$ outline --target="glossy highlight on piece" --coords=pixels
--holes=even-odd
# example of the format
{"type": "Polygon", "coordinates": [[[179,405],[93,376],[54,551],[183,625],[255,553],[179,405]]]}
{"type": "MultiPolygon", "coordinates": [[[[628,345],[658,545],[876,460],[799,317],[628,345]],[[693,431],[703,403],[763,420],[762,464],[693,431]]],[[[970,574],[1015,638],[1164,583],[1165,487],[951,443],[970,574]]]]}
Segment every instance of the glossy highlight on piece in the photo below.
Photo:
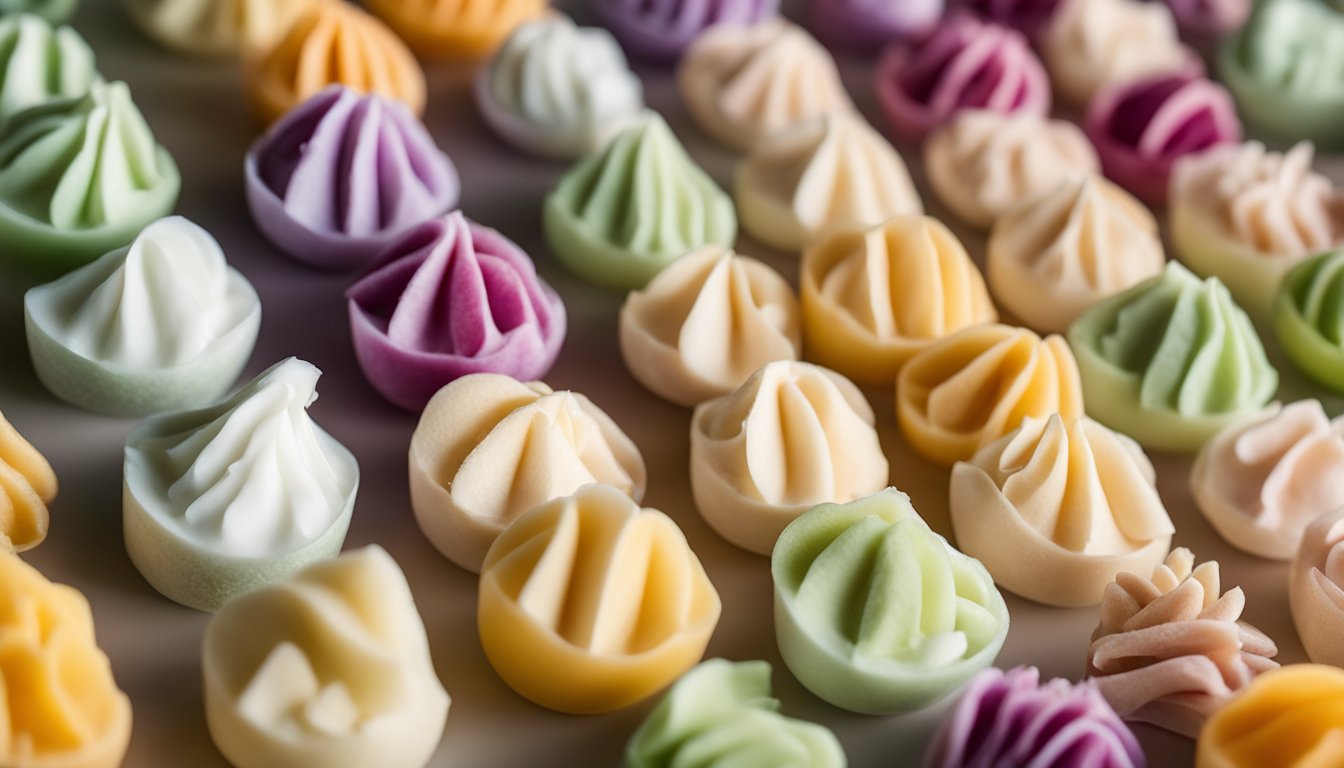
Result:
{"type": "Polygon", "coordinates": [[[656,62],[675,61],[695,39],[714,26],[726,24],[752,25],[774,18],[779,12],[780,0],[589,0],[605,23],[633,56],[656,62]]]}
{"type": "Polygon", "coordinates": [[[1319,384],[1335,392],[1344,392],[1344,319],[1337,308],[1344,302],[1344,249],[1326,252],[1306,260],[1286,274],[1280,286],[1273,309],[1273,327],[1280,346],[1292,362],[1319,384]]]}
{"type": "Polygon", "coordinates": [[[58,480],[47,459],[18,432],[0,412],[0,552],[23,552],[38,546],[46,538],[50,523],[49,505],[55,500],[58,489],[58,480]]]}
{"type": "Polygon", "coordinates": [[[521,24],[544,16],[549,8],[548,0],[365,0],[371,12],[380,17],[421,56],[432,59],[481,57],[490,54],[521,24]]]}
{"type": "Polygon", "coordinates": [[[1264,674],[1250,685],[1242,695],[1215,714],[1200,735],[1196,758],[1196,768],[1259,768],[1268,764],[1285,768],[1309,768],[1337,765],[1344,761],[1344,746],[1338,734],[1344,727],[1344,714],[1339,703],[1344,696],[1344,672],[1335,667],[1318,665],[1292,665],[1264,674]]]}
{"type": "Polygon", "coordinates": [[[1293,561],[1289,581],[1289,598],[1294,623],[1307,655],[1313,662],[1340,667],[1344,664],[1344,596],[1344,509],[1338,508],[1315,518],[1305,529],[1293,561]]]}

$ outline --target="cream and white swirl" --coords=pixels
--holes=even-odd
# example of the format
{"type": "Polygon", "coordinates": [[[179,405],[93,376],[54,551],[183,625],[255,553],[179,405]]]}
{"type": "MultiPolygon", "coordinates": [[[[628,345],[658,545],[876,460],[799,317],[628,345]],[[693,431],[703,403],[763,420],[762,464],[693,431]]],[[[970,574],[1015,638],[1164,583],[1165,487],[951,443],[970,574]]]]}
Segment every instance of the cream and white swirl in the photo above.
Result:
{"type": "Polygon", "coordinates": [[[1057,93],[1066,101],[1076,106],[1085,105],[1103,88],[1146,75],[1178,71],[1191,66],[1195,60],[1194,53],[1180,43],[1176,21],[1167,5],[1139,0],[1063,0],[1046,29],[1042,43],[1043,56],[1057,93]]]}
{"type": "Polygon", "coordinates": [[[164,45],[184,53],[202,55],[244,54],[261,51],[278,40],[301,14],[321,0],[126,0],[130,15],[150,36],[164,45]]]}

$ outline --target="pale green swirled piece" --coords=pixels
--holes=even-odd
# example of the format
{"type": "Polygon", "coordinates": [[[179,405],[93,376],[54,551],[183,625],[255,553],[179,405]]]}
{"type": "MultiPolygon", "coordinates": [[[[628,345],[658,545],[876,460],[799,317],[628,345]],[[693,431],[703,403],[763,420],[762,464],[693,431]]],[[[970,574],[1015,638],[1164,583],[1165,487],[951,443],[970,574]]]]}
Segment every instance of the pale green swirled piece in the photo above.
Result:
{"type": "Polygon", "coordinates": [[[733,662],[713,658],[687,672],[635,733],[627,748],[627,768],[842,768],[847,764],[844,752],[836,736],[823,726],[782,716],[778,711],[780,703],[771,697],[769,663],[762,661],[733,662]]]}
{"type": "Polygon", "coordinates": [[[618,135],[601,153],[586,158],[564,177],[546,201],[544,221],[547,238],[553,251],[566,267],[588,281],[619,290],[639,289],[676,258],[710,244],[733,245],[737,225],[733,202],[692,159],[660,115],[650,112],[635,126],[618,135]]]}
{"type": "Polygon", "coordinates": [[[1320,254],[1296,266],[1284,278],[1276,300],[1273,317],[1274,329],[1280,345],[1291,360],[1319,383],[1337,392],[1344,392],[1344,248],[1320,254]]]}
{"type": "Polygon", "coordinates": [[[1200,279],[1174,260],[1158,275],[1093,307],[1070,328],[1068,337],[1078,363],[1087,415],[1155,450],[1193,452],[1221,428],[1263,408],[1275,394],[1279,380],[1251,321],[1218,278],[1200,279]]]}
{"type": "Polygon", "coordinates": [[[981,562],[956,550],[921,519],[904,493],[889,489],[847,504],[821,504],[798,518],[782,534],[772,554],[776,633],[783,660],[796,677],[813,693],[839,707],[868,714],[886,714],[920,708],[950,693],[995,660],[1008,631],[1008,608],[981,562]]]}
{"type": "Polygon", "coordinates": [[[84,96],[98,77],[93,52],[81,36],[69,27],[55,28],[42,18],[28,14],[0,15],[0,124],[22,110],[54,100],[84,96]]]}
{"type": "Polygon", "coordinates": [[[173,211],[180,188],[180,174],[170,154],[158,143],[124,83],[94,83],[84,97],[43,104],[17,114],[0,129],[0,262],[25,264],[48,272],[66,271],[131,242],[143,227],[173,211]]]}
{"type": "Polygon", "coordinates": [[[0,16],[21,13],[33,14],[40,17],[53,24],[63,23],[72,16],[78,4],[78,0],[0,0],[0,16]]]}
{"type": "Polygon", "coordinates": [[[1224,42],[1218,53],[1218,67],[1223,80],[1234,94],[1243,117],[1258,128],[1289,140],[1309,139],[1325,147],[1344,147],[1344,26],[1344,15],[1325,6],[1318,0],[1262,0],[1240,32],[1224,42]]]}

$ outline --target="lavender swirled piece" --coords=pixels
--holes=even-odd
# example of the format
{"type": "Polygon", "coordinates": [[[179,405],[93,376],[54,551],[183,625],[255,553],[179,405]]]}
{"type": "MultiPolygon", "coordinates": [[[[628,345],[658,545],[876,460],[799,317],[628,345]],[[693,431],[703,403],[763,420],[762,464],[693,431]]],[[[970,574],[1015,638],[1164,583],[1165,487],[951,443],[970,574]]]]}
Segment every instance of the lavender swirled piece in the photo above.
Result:
{"type": "Polygon", "coordinates": [[[1019,667],[1006,672],[992,667],[972,678],[959,702],[953,707],[925,757],[925,768],[1143,768],[1146,759],[1135,736],[1090,680],[1075,685],[1060,677],[1041,684],[1035,667],[1019,667]]]}
{"type": "Polygon", "coordinates": [[[518,246],[496,231],[470,222],[460,211],[425,222],[385,252],[376,266],[347,291],[354,347],[361,367],[372,386],[391,402],[409,410],[421,410],[436,391],[453,380],[472,373],[506,374],[522,381],[539,380],[549,371],[560,351],[566,331],[566,312],[560,297],[537,274],[533,262],[518,246]]]}
{"type": "Polygon", "coordinates": [[[253,218],[266,236],[291,257],[314,266],[342,270],[366,266],[383,250],[415,226],[456,208],[461,184],[452,160],[437,147],[425,127],[400,103],[375,95],[362,95],[342,86],[331,86],[290,112],[251,148],[246,159],[246,187],[253,218]]]}
{"type": "Polygon", "coordinates": [[[833,49],[866,52],[874,51],[891,42],[916,37],[929,31],[937,22],[945,10],[945,0],[903,0],[897,3],[886,0],[809,0],[807,10],[809,26],[819,39],[833,49]]]}
{"type": "Polygon", "coordinates": [[[774,17],[778,14],[780,0],[591,0],[604,20],[605,24],[631,55],[648,60],[671,61],[677,59],[696,37],[706,29],[717,24],[751,25],[774,17]]]}

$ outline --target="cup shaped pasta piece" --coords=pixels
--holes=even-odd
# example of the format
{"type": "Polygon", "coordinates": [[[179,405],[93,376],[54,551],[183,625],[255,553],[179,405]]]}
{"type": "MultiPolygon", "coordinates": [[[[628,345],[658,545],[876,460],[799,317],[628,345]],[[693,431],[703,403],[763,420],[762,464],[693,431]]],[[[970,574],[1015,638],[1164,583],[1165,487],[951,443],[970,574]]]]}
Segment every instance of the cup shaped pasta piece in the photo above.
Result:
{"type": "Polygon", "coordinates": [[[847,502],[887,487],[890,468],[876,433],[874,413],[861,392],[852,382],[833,372],[807,363],[780,361],[765,365],[733,393],[698,405],[691,422],[690,480],[695,503],[705,521],[729,542],[758,554],[769,555],[784,528],[813,506],[825,502],[847,502]]]}
{"type": "Polygon", "coordinates": [[[388,23],[394,31],[422,56],[429,58],[474,58],[489,55],[521,24],[543,16],[550,5],[546,0],[367,0],[368,9],[388,23]]]}
{"type": "Polygon", "coordinates": [[[427,636],[404,573],[386,551],[375,545],[312,565],[286,579],[243,596],[225,605],[207,626],[202,654],[206,719],[215,744],[236,768],[319,765],[329,768],[421,768],[428,763],[439,743],[451,702],[433,668],[427,636]]]}
{"type": "Polygon", "coordinates": [[[1283,768],[1312,768],[1344,763],[1344,745],[1339,736],[1344,719],[1344,672],[1332,666],[1296,664],[1264,674],[1251,683],[1242,694],[1212,716],[1199,737],[1195,768],[1254,768],[1271,765],[1283,768]]]}
{"type": "Polygon", "coordinates": [[[380,253],[418,225],[452,210],[459,200],[460,182],[456,167],[405,105],[378,95],[361,95],[342,85],[332,85],[289,112],[252,146],[245,161],[246,191],[253,220],[272,243],[300,262],[323,269],[345,270],[368,266],[380,253]]]}
{"type": "Polygon", "coordinates": [[[58,480],[48,461],[0,414],[0,552],[10,551],[21,552],[34,548],[45,540],[49,527],[50,517],[48,508],[58,493],[58,480]]]}
{"type": "Polygon", "coordinates": [[[1202,67],[1196,54],[1180,43],[1176,23],[1169,8],[1162,4],[1137,0],[1062,0],[1042,35],[1041,50],[1057,95],[1066,103],[1078,107],[1087,105],[1095,95],[1107,87],[1158,73],[1199,71],[1202,67]]]}
{"type": "Polygon", "coordinates": [[[562,265],[582,278],[601,286],[623,291],[641,288],[676,258],[707,245],[731,246],[736,237],[737,221],[731,199],[690,156],[660,115],[650,112],[636,125],[622,132],[601,152],[587,157],[566,174],[545,202],[543,223],[547,241],[562,265]]]}
{"type": "Polygon", "coordinates": [[[1200,451],[1190,476],[1190,489],[1201,512],[1223,538],[1241,550],[1269,559],[1290,560],[1298,552],[1304,530],[1318,517],[1344,504],[1344,420],[1330,420],[1318,400],[1302,400],[1284,407],[1274,404],[1268,410],[1219,431],[1200,451]]]}
{"type": "Polygon", "coordinates": [[[1120,573],[1106,589],[1100,608],[1101,621],[1093,633],[1088,653],[1088,673],[1115,710],[1127,721],[1148,723],[1195,739],[1208,716],[1226,704],[1258,674],[1278,667],[1276,646],[1268,636],[1240,620],[1246,597],[1239,586],[1223,593],[1217,561],[1207,561],[1197,566],[1189,549],[1176,548],[1149,578],[1132,573],[1120,573]]]}
{"type": "Polygon", "coordinates": [[[950,467],[959,461],[969,461],[982,448],[1018,428],[1027,417],[1043,418],[1056,413],[1068,421],[1083,415],[1083,397],[1077,365],[1067,343],[1059,335],[1042,338],[1028,330],[996,324],[969,327],[918,352],[901,370],[896,389],[896,411],[903,436],[918,453],[939,466],[950,467]]]}
{"type": "Polygon", "coordinates": [[[839,112],[802,123],[776,134],[754,147],[735,175],[735,197],[744,230],[754,238],[776,249],[796,252],[832,233],[875,226],[896,215],[922,213],[923,207],[902,158],[891,145],[856,112],[839,112]]]}
{"type": "Polygon", "coordinates": [[[1273,327],[1280,346],[1294,364],[1318,383],[1335,392],[1344,392],[1344,316],[1339,309],[1344,301],[1344,249],[1336,249],[1308,259],[1288,272],[1281,283],[1273,311],[1273,327]]]}
{"type": "Polygon", "coordinates": [[[732,662],[718,658],[703,662],[680,678],[631,738],[627,746],[625,764],[630,768],[672,768],[687,765],[732,765],[741,768],[844,768],[846,760],[841,744],[832,732],[821,725],[787,717],[780,712],[780,702],[771,696],[770,665],[763,661],[732,662]]]}
{"type": "Polygon", "coordinates": [[[929,183],[939,200],[963,221],[979,229],[988,229],[995,220],[1026,201],[1041,197],[1072,178],[1100,172],[1100,161],[1085,134],[1071,123],[1019,112],[1010,114],[970,109],[962,111],[930,135],[923,152],[929,183]]]}
{"type": "Polygon", "coordinates": [[[516,692],[542,706],[573,714],[605,713],[641,701],[674,681],[700,660],[721,613],[720,598],[678,526],[661,511],[640,508],[626,493],[607,485],[591,485],[532,509],[510,524],[491,547],[481,571],[478,623],[482,645],[494,669],[516,692]]]}
{"type": "Polygon", "coordinates": [[[275,44],[300,16],[322,0],[124,0],[131,18],[154,40],[178,53],[201,56],[249,55],[275,44]]]}
{"type": "Polygon", "coordinates": [[[264,123],[269,124],[332,85],[343,85],[358,93],[371,93],[402,102],[416,115],[424,112],[427,88],[423,71],[410,50],[385,24],[351,3],[323,0],[314,4],[297,17],[275,44],[253,52],[244,58],[244,84],[253,112],[264,123]]]}
{"type": "Polygon", "coordinates": [[[718,141],[738,149],[749,149],[770,135],[817,117],[854,109],[832,56],[804,30],[783,19],[773,19],[754,26],[722,25],[709,29],[693,43],[678,68],[678,83],[682,98],[698,125],[718,141]]]}
{"type": "Polygon", "coordinates": [[[378,264],[346,292],[356,356],[366,377],[383,396],[400,407],[417,412],[448,382],[473,373],[500,373],[524,380],[538,379],[551,369],[565,338],[567,317],[560,296],[536,274],[535,264],[518,246],[498,232],[471,222],[459,212],[423,223],[382,255],[378,264]]]}
{"type": "Polygon", "coordinates": [[[604,148],[612,138],[637,121],[644,108],[642,81],[632,72],[620,47],[606,29],[578,27],[567,17],[555,14],[519,25],[474,79],[474,96],[482,117],[498,137],[527,153],[547,157],[576,159],[604,148]]]}
{"type": "Polygon", "coordinates": [[[521,383],[505,375],[484,373],[465,376],[445,386],[426,406],[411,440],[409,459],[410,493],[415,517],[426,537],[443,555],[467,571],[478,572],[493,541],[513,521],[535,506],[573,493],[583,485],[598,483],[614,486],[638,502],[646,489],[646,468],[637,447],[606,414],[583,395],[566,391],[554,392],[542,382],[521,383]]]}
{"type": "Polygon", "coordinates": [[[234,598],[288,576],[313,563],[336,556],[345,540],[359,483],[359,467],[352,453],[312,421],[306,409],[317,398],[316,383],[322,372],[300,359],[290,358],[271,367],[226,400],[205,409],[159,415],[144,421],[127,439],[124,466],[123,525],[127,552],[141,574],[160,594],[189,607],[213,612],[234,598]]]}
{"type": "Polygon", "coordinates": [[[935,26],[944,12],[947,4],[945,0],[908,0],[894,3],[863,0],[808,0],[806,7],[809,28],[827,45],[836,50],[872,53],[895,40],[913,39],[925,34],[935,26]]]}
{"type": "Polygon", "coordinates": [[[715,26],[724,24],[753,25],[775,18],[779,12],[780,0],[593,0],[593,4],[607,27],[615,34],[627,51],[638,58],[663,63],[674,61],[701,35],[715,26]]]}
{"type": "Polygon", "coordinates": [[[1339,667],[1344,665],[1344,590],[1344,521],[1344,508],[1337,508],[1314,519],[1304,531],[1292,564],[1289,586],[1290,605],[1295,626],[1308,656],[1314,662],[1339,667]]]}
{"type": "Polygon", "coordinates": [[[772,361],[797,359],[801,348],[800,309],[792,288],[781,275],[760,261],[742,256],[723,246],[709,246],[679,258],[652,280],[646,289],[630,293],[620,311],[619,336],[622,357],[632,376],[655,395],[687,408],[731,392],[760,367],[772,361]]]}
{"type": "Polygon", "coordinates": [[[209,232],[183,217],[166,217],[147,226],[130,246],[111,252],[53,282],[27,291],[24,302],[27,340],[37,376],[54,395],[81,408],[105,414],[138,416],[204,406],[221,398],[238,379],[254,349],[261,323],[261,304],[255,289],[240,272],[230,267],[219,244],[209,232]]]}
{"type": "Polygon", "coordinates": [[[920,518],[904,493],[892,488],[847,504],[824,504],[813,508],[789,526],[781,536],[772,556],[776,633],[783,661],[806,688],[837,707],[868,714],[888,714],[921,708],[949,694],[995,660],[1010,627],[1008,609],[981,563],[955,549],[920,518]]]}
{"type": "Polygon", "coordinates": [[[1038,332],[1063,332],[1085,312],[1103,300],[1162,273],[1166,260],[1155,218],[1143,204],[1112,183],[1098,176],[1077,176],[1065,180],[1041,196],[1028,200],[996,219],[987,247],[987,272],[990,287],[998,304],[1038,332]]]}
{"type": "Polygon", "coordinates": [[[93,52],[85,40],[71,27],[54,27],[42,18],[25,13],[14,13],[0,16],[0,124],[25,109],[55,101],[83,97],[99,77],[93,52]]]}
{"type": "Polygon", "coordinates": [[[802,308],[807,357],[864,384],[893,384],[903,365],[915,354],[938,340],[970,326],[997,321],[997,315],[979,271],[960,242],[944,225],[929,216],[898,216],[870,230],[845,232],[824,239],[804,251],[802,269],[802,308]]]}
{"type": "Polygon", "coordinates": [[[0,0],[0,14],[10,14],[23,13],[37,16],[52,24],[61,24],[68,20],[74,13],[79,4],[79,0],[0,0]]]}
{"type": "Polygon", "coordinates": [[[1269,402],[1277,390],[1278,374],[1271,365],[1251,320],[1216,278],[1200,279],[1176,262],[1169,262],[1162,273],[1093,307],[1070,327],[1068,336],[1078,363],[1089,416],[1155,450],[1192,453],[1225,426],[1256,413],[1269,402]]]}
{"type": "Polygon", "coordinates": [[[0,764],[17,768],[117,768],[121,766],[129,744],[132,722],[131,700],[117,687],[108,658],[97,645],[92,613],[87,599],[76,588],[52,583],[12,552],[0,550],[0,686],[5,692],[5,706],[0,711],[0,764]]]}

